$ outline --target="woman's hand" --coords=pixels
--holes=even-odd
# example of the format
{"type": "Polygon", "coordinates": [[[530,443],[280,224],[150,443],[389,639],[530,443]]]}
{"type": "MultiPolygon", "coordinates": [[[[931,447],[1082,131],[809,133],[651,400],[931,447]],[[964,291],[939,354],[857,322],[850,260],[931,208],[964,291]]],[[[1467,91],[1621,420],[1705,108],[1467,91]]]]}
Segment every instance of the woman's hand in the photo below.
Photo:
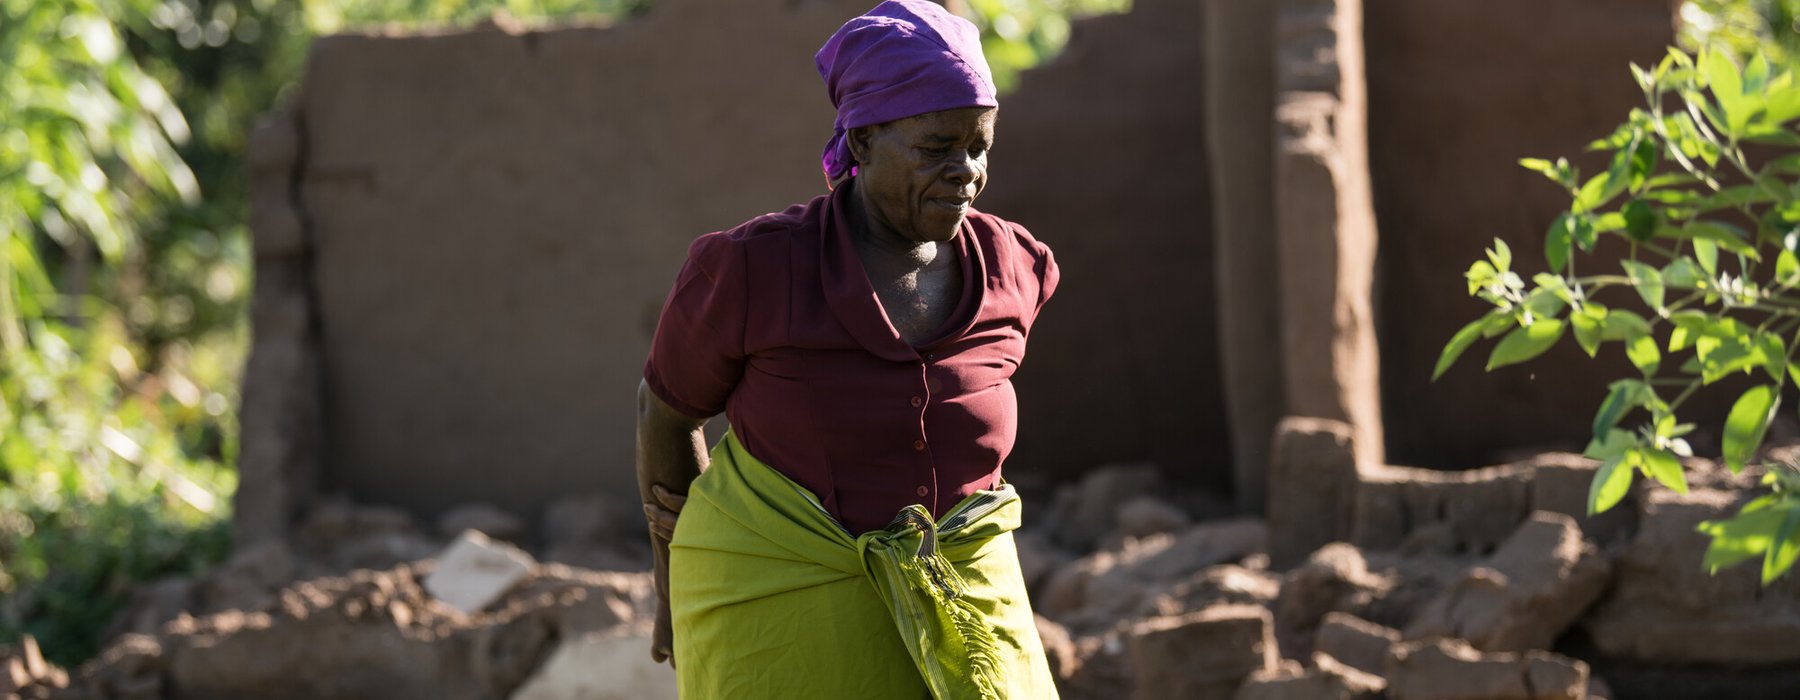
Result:
{"type": "Polygon", "coordinates": [[[666,542],[671,542],[679,514],[685,504],[686,496],[672,492],[661,484],[652,484],[652,493],[655,499],[655,503],[644,503],[644,509],[651,532],[666,542]]]}
{"type": "Polygon", "coordinates": [[[683,415],[654,394],[645,382],[641,382],[638,393],[637,456],[637,477],[651,538],[653,561],[653,578],[658,600],[650,654],[655,662],[669,661],[672,667],[672,626],[669,596],[669,547],[679,514],[685,504],[685,492],[707,464],[703,429],[705,421],[683,415]]]}
{"type": "MultiPolygon", "coordinates": [[[[658,600],[653,630],[651,655],[654,662],[668,661],[673,668],[674,664],[672,653],[672,624],[668,590],[668,569],[666,557],[657,556],[655,560],[654,577],[658,600]]],[[[656,502],[643,504],[651,534],[663,546],[656,548],[661,551],[672,538],[679,514],[685,504],[686,497],[672,492],[660,484],[652,484],[652,493],[656,502]]]]}

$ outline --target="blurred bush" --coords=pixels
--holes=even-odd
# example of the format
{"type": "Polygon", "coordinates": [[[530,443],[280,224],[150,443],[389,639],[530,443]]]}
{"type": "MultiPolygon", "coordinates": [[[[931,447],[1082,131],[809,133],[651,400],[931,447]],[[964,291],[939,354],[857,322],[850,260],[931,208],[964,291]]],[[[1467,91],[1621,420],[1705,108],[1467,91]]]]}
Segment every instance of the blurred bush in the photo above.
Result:
{"type": "Polygon", "coordinates": [[[1689,0],[1681,4],[1679,44],[1690,52],[1699,52],[1711,46],[1723,46],[1746,58],[1759,54],[1772,63],[1790,64],[1800,50],[1800,0],[1689,0]]]}

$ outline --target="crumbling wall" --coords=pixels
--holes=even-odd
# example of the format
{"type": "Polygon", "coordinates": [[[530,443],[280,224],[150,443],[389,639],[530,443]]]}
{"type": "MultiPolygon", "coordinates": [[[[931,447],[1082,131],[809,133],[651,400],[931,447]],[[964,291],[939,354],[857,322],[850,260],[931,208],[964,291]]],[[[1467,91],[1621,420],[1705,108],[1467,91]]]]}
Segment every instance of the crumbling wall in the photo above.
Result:
{"type": "Polygon", "coordinates": [[[992,163],[992,185],[980,202],[984,209],[1019,222],[1055,249],[1064,278],[1035,333],[1017,382],[1021,406],[1019,445],[1007,468],[1016,475],[1039,471],[1066,478],[1103,463],[1150,459],[1180,481],[1221,490],[1230,487],[1230,443],[1220,379],[1211,205],[1205,136],[1205,80],[1201,4],[1176,0],[1138,0],[1130,13],[1078,21],[1066,51],[1046,65],[1025,73],[1017,93],[1003,96],[992,163]]]}
{"type": "MultiPolygon", "coordinates": [[[[1585,144],[1611,131],[1642,98],[1625,63],[1652,64],[1675,39],[1669,0],[1531,0],[1499,6],[1431,0],[1381,0],[1366,3],[1370,144],[1376,209],[1382,233],[1377,284],[1382,386],[1390,461],[1438,467],[1477,466],[1495,461],[1499,449],[1548,444],[1577,449],[1586,441],[1590,414],[1605,392],[1606,377],[1623,376],[1624,361],[1598,366],[1569,341],[1532,363],[1483,373],[1484,353],[1473,352],[1434,384],[1428,380],[1440,350],[1456,330],[1483,312],[1483,303],[1468,298],[1459,273],[1497,236],[1510,242],[1521,272],[1543,271],[1543,242],[1550,222],[1569,200],[1552,184],[1515,164],[1523,156],[1580,155],[1585,144]]],[[[1590,173],[1604,164],[1597,154],[1577,161],[1590,173]]]]}

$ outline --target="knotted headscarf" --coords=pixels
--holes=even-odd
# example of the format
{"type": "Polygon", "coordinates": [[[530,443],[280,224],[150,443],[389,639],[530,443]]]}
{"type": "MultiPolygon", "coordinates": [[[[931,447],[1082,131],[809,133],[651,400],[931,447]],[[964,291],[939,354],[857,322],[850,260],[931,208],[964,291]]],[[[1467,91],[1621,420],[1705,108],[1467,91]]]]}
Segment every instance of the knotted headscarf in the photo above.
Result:
{"type": "Polygon", "coordinates": [[[823,151],[822,164],[828,181],[834,182],[851,172],[854,162],[847,143],[847,130],[941,110],[970,107],[997,107],[996,91],[975,25],[926,0],[889,0],[844,24],[817,53],[815,62],[837,112],[833,135],[823,151]]]}

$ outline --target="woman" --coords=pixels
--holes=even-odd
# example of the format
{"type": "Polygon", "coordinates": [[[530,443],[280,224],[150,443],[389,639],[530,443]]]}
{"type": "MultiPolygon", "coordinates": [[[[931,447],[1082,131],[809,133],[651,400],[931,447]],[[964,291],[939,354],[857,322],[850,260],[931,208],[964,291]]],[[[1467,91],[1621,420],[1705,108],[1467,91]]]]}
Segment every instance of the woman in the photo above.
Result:
{"type": "Polygon", "coordinates": [[[1059,277],[1050,251],[1020,227],[969,207],[985,186],[998,102],[974,26],[925,0],[895,0],[845,24],[816,55],[838,117],[823,159],[829,194],[695,240],[662,312],[639,391],[638,469],[653,541],[660,606],[651,655],[674,664],[684,698],[1055,698],[1009,532],[1018,526],[1019,499],[999,474],[1015,435],[1016,402],[1009,378],[1024,356],[1026,336],[1059,277]],[[701,429],[707,417],[726,412],[732,430],[708,455],[701,429]]]}

